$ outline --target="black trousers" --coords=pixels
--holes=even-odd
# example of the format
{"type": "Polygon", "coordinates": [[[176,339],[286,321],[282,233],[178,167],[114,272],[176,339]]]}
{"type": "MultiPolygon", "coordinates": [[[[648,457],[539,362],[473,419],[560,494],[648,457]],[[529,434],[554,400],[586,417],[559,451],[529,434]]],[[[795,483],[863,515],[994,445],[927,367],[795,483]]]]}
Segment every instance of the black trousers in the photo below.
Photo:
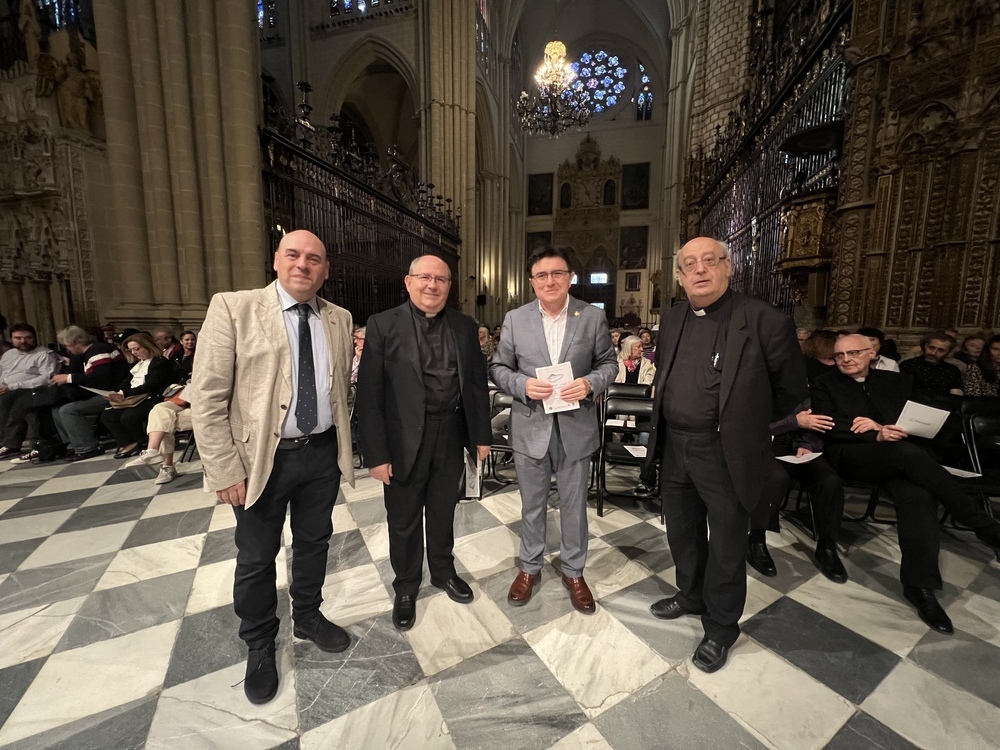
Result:
{"type": "Polygon", "coordinates": [[[120,409],[108,408],[101,415],[101,420],[115,440],[117,446],[121,448],[135,443],[146,444],[147,440],[146,426],[149,413],[159,400],[152,398],[148,398],[134,406],[120,409]]]}
{"type": "Polygon", "coordinates": [[[390,560],[395,576],[393,586],[396,596],[416,596],[422,580],[425,526],[428,567],[432,581],[444,582],[455,575],[453,552],[454,540],[454,519],[464,462],[463,417],[461,412],[451,411],[445,414],[426,416],[422,442],[409,475],[402,479],[394,477],[383,489],[388,525],[390,560]]]}
{"type": "MultiPolygon", "coordinates": [[[[842,479],[822,456],[806,464],[783,464],[784,468],[790,478],[799,483],[802,490],[809,493],[812,512],[815,522],[818,546],[835,546],[840,526],[843,517],[845,500],[842,479]]],[[[754,529],[779,531],[778,504],[769,518],[763,523],[755,515],[752,525],[754,529]]]]}
{"type": "Polygon", "coordinates": [[[728,470],[718,432],[688,433],[673,429],[666,429],[661,467],[661,494],[671,552],[675,563],[679,602],[688,611],[704,611],[702,621],[706,636],[730,647],[739,637],[739,621],[744,609],[747,591],[745,561],[750,514],[740,503],[728,470]]]}
{"type": "Polygon", "coordinates": [[[294,450],[277,450],[269,479],[261,495],[249,508],[235,505],[237,560],[234,584],[234,610],[241,620],[239,635],[251,649],[260,648],[275,640],[278,630],[275,559],[281,547],[281,535],[287,510],[291,511],[292,552],[290,592],[294,619],[301,621],[318,612],[322,603],[322,587],[325,579],[329,541],[332,534],[332,511],[339,492],[341,473],[337,463],[337,429],[332,428],[322,434],[312,436],[309,444],[294,450]]]}
{"type": "Polygon", "coordinates": [[[33,413],[38,420],[40,437],[50,439],[57,436],[55,425],[51,415],[51,407],[63,402],[64,395],[59,387],[42,387],[37,389],[14,391],[19,396],[11,402],[5,427],[2,431],[2,444],[11,449],[19,449],[28,433],[28,415],[33,413]]]}

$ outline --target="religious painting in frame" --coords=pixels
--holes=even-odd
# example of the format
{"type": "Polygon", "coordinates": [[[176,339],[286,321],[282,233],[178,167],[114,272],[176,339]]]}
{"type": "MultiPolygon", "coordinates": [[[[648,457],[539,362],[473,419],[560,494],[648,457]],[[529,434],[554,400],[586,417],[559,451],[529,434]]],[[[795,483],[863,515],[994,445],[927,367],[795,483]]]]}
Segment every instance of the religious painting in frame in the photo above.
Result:
{"type": "Polygon", "coordinates": [[[621,227],[620,232],[620,254],[619,269],[641,269],[647,267],[647,252],[648,226],[634,226],[632,227],[621,227]]]}
{"type": "Polygon", "coordinates": [[[622,166],[622,177],[621,210],[628,210],[649,209],[650,179],[650,164],[646,162],[637,164],[626,164],[622,166]]]}
{"type": "Polygon", "coordinates": [[[629,272],[625,274],[625,292],[636,292],[640,290],[641,276],[640,272],[629,272]]]}
{"type": "Polygon", "coordinates": [[[531,174],[528,178],[528,201],[527,212],[529,216],[548,215],[553,214],[553,173],[544,173],[542,174],[531,174]]]}

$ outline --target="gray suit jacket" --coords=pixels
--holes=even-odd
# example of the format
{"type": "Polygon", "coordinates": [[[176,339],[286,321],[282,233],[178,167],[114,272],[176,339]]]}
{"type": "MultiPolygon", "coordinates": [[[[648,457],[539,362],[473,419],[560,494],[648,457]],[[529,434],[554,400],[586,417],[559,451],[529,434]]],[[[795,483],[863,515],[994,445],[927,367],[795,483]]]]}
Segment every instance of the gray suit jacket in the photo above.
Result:
{"type": "Polygon", "coordinates": [[[579,409],[546,416],[542,402],[528,399],[526,392],[526,381],[535,376],[536,368],[551,365],[538,301],[534,300],[506,315],[499,343],[490,367],[490,377],[497,386],[515,399],[511,410],[510,433],[511,446],[514,451],[539,460],[547,453],[554,421],[557,417],[564,450],[570,461],[580,460],[590,455],[600,445],[598,412],[595,400],[617,376],[618,366],[604,312],[598,308],[570,297],[560,362],[571,362],[574,378],[586,377],[592,385],[593,393],[582,401],[579,409]]]}

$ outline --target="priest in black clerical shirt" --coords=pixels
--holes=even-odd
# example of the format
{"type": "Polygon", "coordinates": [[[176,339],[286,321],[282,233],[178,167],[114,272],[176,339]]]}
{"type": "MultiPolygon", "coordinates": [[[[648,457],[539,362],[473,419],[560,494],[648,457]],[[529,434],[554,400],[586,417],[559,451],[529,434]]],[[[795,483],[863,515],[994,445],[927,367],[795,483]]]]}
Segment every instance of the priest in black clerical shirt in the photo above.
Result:
{"type": "Polygon", "coordinates": [[[477,325],[473,319],[446,307],[451,282],[449,266],[437,256],[421,256],[413,261],[405,281],[410,301],[370,318],[366,327],[366,347],[359,366],[357,404],[361,448],[371,476],[383,482],[389,532],[390,561],[395,575],[393,621],[400,631],[413,627],[416,617],[415,601],[421,582],[426,522],[427,556],[431,584],[444,590],[451,599],[464,604],[473,601],[473,591],[455,572],[453,553],[455,508],[464,464],[463,447],[482,461],[491,442],[486,366],[480,350],[477,325]]]}
{"type": "Polygon", "coordinates": [[[648,456],[661,458],[661,494],[669,544],[676,567],[677,596],[654,603],[650,611],[661,620],[700,614],[706,635],[694,653],[693,665],[709,673],[725,665],[729,649],[737,639],[746,596],[745,554],[750,515],[760,501],[772,460],[769,422],[792,412],[808,395],[804,364],[792,319],[769,305],[728,290],[732,263],[727,245],[704,236],[689,241],[675,257],[675,273],[689,300],[672,307],[661,325],[657,350],[654,411],[658,422],[650,437],[648,456]]]}

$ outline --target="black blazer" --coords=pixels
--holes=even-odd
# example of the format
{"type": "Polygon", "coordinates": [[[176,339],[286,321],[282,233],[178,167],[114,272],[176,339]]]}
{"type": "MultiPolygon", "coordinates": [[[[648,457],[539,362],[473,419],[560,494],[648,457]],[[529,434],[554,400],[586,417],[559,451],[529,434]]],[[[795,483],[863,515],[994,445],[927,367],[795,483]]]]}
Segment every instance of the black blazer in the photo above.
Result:
{"type": "Polygon", "coordinates": [[[836,468],[843,446],[876,442],[877,432],[873,431],[855,434],[850,429],[854,419],[859,416],[873,418],[869,403],[874,404],[883,423],[892,425],[897,420],[907,400],[911,398],[913,381],[910,376],[890,371],[871,369],[864,383],[858,382],[836,369],[816,379],[812,387],[812,409],[814,414],[830,416],[834,421],[834,427],[823,435],[828,462],[836,468]]]}
{"type": "MultiPolygon", "coordinates": [[[[776,419],[790,414],[808,395],[804,358],[797,342],[793,319],[765,302],[732,292],[732,311],[728,326],[719,399],[719,430],[727,466],[742,505],[752,512],[759,502],[773,462],[769,424],[776,419]]],[[[649,440],[648,455],[655,458],[663,425],[662,398],[666,378],[672,368],[684,322],[690,310],[690,303],[682,302],[670,309],[661,325],[657,348],[654,412],[658,416],[649,440]]]]}
{"type": "Polygon", "coordinates": [[[170,385],[177,382],[180,374],[179,368],[175,362],[162,356],[157,356],[152,359],[142,384],[134,388],[130,385],[132,376],[130,372],[120,384],[118,388],[126,397],[148,393],[153,400],[161,400],[163,391],[170,385]]]}
{"type": "MultiPolygon", "coordinates": [[[[391,462],[394,476],[404,480],[412,470],[422,439],[426,408],[423,379],[414,324],[408,302],[370,317],[366,329],[366,340],[359,367],[356,398],[360,442],[367,466],[374,466],[391,462]]],[[[478,326],[472,318],[450,308],[444,309],[456,348],[462,408],[464,414],[466,447],[473,456],[478,445],[489,445],[493,439],[490,424],[486,364],[478,342],[478,326]]]]}

